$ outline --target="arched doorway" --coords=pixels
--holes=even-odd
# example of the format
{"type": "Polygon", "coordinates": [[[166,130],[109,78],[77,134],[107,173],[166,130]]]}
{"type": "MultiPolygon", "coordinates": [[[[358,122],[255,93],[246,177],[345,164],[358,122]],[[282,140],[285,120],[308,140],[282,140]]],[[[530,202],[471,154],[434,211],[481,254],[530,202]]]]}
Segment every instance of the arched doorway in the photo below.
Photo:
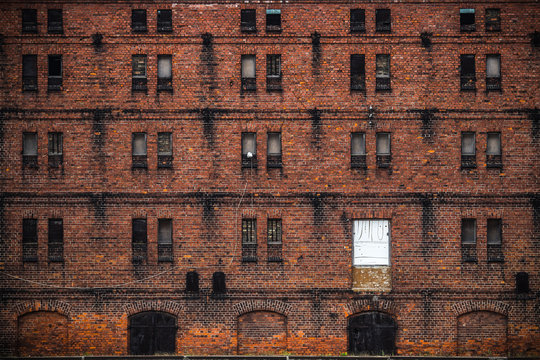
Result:
{"type": "Polygon", "coordinates": [[[381,312],[367,312],[349,317],[348,322],[348,337],[349,339],[348,352],[352,354],[371,354],[376,355],[391,354],[395,352],[395,347],[396,323],[392,316],[381,312]]]}
{"type": "Polygon", "coordinates": [[[241,315],[238,319],[238,354],[242,355],[251,354],[279,354],[287,350],[287,318],[283,315],[269,311],[254,311],[241,315]]]}
{"type": "Polygon", "coordinates": [[[503,315],[494,312],[486,311],[474,311],[462,315],[457,318],[457,332],[458,354],[462,356],[497,355],[504,355],[507,351],[507,318],[503,315]]]}
{"type": "Polygon", "coordinates": [[[129,350],[131,355],[147,355],[171,353],[175,353],[176,331],[177,331],[176,318],[175,316],[162,312],[157,312],[149,311],[136,314],[129,318],[129,329],[130,339],[129,350]]]}
{"type": "Polygon", "coordinates": [[[48,311],[38,311],[25,314],[18,318],[18,348],[19,356],[57,355],[66,355],[69,349],[68,334],[68,320],[66,316],[56,312],[48,311]]]}

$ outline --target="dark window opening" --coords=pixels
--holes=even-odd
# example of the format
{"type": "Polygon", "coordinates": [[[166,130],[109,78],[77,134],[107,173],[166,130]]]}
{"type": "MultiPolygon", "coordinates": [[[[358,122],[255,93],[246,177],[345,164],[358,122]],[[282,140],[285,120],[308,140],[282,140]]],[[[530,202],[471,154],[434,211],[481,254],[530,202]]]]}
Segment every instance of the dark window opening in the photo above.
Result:
{"type": "Polygon", "coordinates": [[[157,31],[163,33],[173,32],[172,21],[172,10],[168,9],[157,10],[157,31]]]}
{"type": "Polygon", "coordinates": [[[28,168],[37,168],[38,164],[37,143],[37,132],[24,132],[23,135],[23,153],[22,151],[23,159],[23,167],[28,168]]]}
{"type": "Polygon", "coordinates": [[[147,219],[132,219],[132,260],[134,264],[139,264],[145,262],[147,258],[147,219]]]}
{"type": "Polygon", "coordinates": [[[281,10],[279,9],[267,9],[266,12],[266,31],[269,32],[277,32],[281,31],[281,10]]]}
{"type": "Polygon", "coordinates": [[[268,258],[268,262],[282,262],[282,219],[268,219],[267,224],[267,244],[268,258]]]}
{"type": "Polygon", "coordinates": [[[147,55],[132,55],[132,91],[140,91],[147,92],[147,55]]]}
{"type": "Polygon", "coordinates": [[[476,157],[475,132],[463,132],[461,136],[461,168],[476,168],[476,157]]]}
{"type": "Polygon", "coordinates": [[[226,287],[225,274],[222,272],[214,272],[212,278],[212,291],[213,295],[221,295],[225,294],[227,290],[226,287]]]}
{"type": "Polygon", "coordinates": [[[257,262],[257,248],[256,225],[256,219],[242,219],[242,262],[257,262]]]}
{"type": "Polygon", "coordinates": [[[172,219],[158,219],[158,261],[163,262],[173,262],[173,250],[172,243],[173,245],[172,236],[172,219]]]}
{"type": "Polygon", "coordinates": [[[172,55],[158,55],[158,78],[157,91],[173,91],[172,82],[172,55]]]}
{"type": "Polygon", "coordinates": [[[525,272],[518,272],[516,275],[516,291],[518,294],[522,294],[527,293],[530,291],[529,282],[529,274],[525,272]]]}
{"type": "Polygon", "coordinates": [[[256,140],[256,133],[250,133],[242,133],[242,168],[257,168],[256,140]]]}
{"type": "Polygon", "coordinates": [[[23,91],[37,91],[37,55],[23,55],[22,77],[23,91]]]}
{"type": "Polygon", "coordinates": [[[62,166],[63,160],[63,133],[57,132],[49,132],[48,135],[48,158],[49,166],[54,168],[62,166]]]}
{"type": "Polygon", "coordinates": [[[350,57],[350,89],[354,91],[365,91],[365,55],[353,54],[350,57]]]}
{"type": "Polygon", "coordinates": [[[501,59],[499,54],[486,55],[486,91],[496,91],[501,90],[501,59]]]}
{"type": "Polygon", "coordinates": [[[502,243],[502,223],[501,219],[487,219],[487,257],[489,262],[503,262],[502,243]]]}
{"type": "Polygon", "coordinates": [[[351,9],[350,12],[350,32],[353,33],[363,33],[366,31],[365,24],[365,10],[363,9],[351,9]]]}
{"type": "Polygon", "coordinates": [[[486,166],[489,168],[502,168],[502,161],[501,138],[501,134],[498,132],[491,132],[487,134],[486,160],[486,166]]]}
{"type": "Polygon", "coordinates": [[[132,10],[132,31],[135,32],[146,32],[147,30],[147,14],[145,9],[139,9],[135,10],[132,10]]]}
{"type": "Polygon", "coordinates": [[[365,133],[355,132],[351,134],[351,168],[365,169],[367,168],[366,159],[365,134],[365,133]]]}
{"type": "Polygon", "coordinates": [[[376,31],[379,32],[391,32],[391,13],[390,9],[376,9],[376,31]]]}
{"type": "Polygon", "coordinates": [[[37,25],[37,10],[35,9],[23,9],[22,12],[22,33],[36,33],[38,32],[37,25]]]}
{"type": "Polygon", "coordinates": [[[486,31],[500,31],[501,29],[500,9],[492,8],[488,8],[485,12],[485,25],[486,31]]]}
{"type": "Polygon", "coordinates": [[[476,90],[476,82],[475,59],[475,55],[465,54],[460,55],[460,64],[461,62],[460,70],[461,90],[476,90]]]}
{"type": "Polygon", "coordinates": [[[64,238],[63,229],[63,219],[49,219],[48,224],[48,257],[49,261],[54,262],[61,262],[64,260],[63,253],[64,238]]]}
{"type": "Polygon", "coordinates": [[[48,91],[57,91],[61,90],[62,84],[62,55],[48,55],[48,91]]]}
{"type": "Polygon", "coordinates": [[[48,9],[48,33],[55,34],[62,34],[63,32],[63,14],[61,9],[48,9]]]}
{"type": "Polygon", "coordinates": [[[476,219],[462,219],[461,228],[461,238],[462,262],[477,262],[476,239],[476,219]]]}
{"type": "Polygon", "coordinates": [[[396,331],[397,326],[395,320],[389,315],[378,312],[367,312],[358,315],[349,317],[348,322],[348,335],[349,339],[348,346],[348,353],[353,354],[387,355],[395,353],[396,349],[395,343],[396,331]]]}
{"type": "Polygon", "coordinates": [[[38,262],[38,252],[37,254],[38,246],[37,223],[37,219],[23,219],[23,229],[22,248],[23,262],[38,262]]]}
{"type": "Polygon", "coordinates": [[[282,85],[281,62],[281,55],[277,54],[268,54],[266,61],[267,68],[266,85],[267,91],[282,91],[282,85]]]}
{"type": "Polygon", "coordinates": [[[475,31],[475,9],[460,9],[460,30],[463,32],[470,32],[475,31]]]}
{"type": "Polygon", "coordinates": [[[241,31],[244,32],[255,32],[257,31],[256,26],[256,10],[254,9],[242,9],[241,12],[241,31]]]}
{"type": "Polygon", "coordinates": [[[133,133],[132,138],[132,168],[147,168],[147,133],[133,133]]]}
{"type": "Polygon", "coordinates": [[[386,168],[390,167],[391,163],[391,142],[390,133],[376,133],[376,160],[378,168],[386,168]]]}
{"type": "Polygon", "coordinates": [[[241,55],[241,88],[242,92],[252,91],[256,91],[256,66],[255,59],[256,59],[255,55],[241,55]]]}
{"type": "Polygon", "coordinates": [[[158,168],[171,168],[173,160],[172,143],[172,133],[168,132],[159,132],[158,135],[158,168]]]}
{"type": "Polygon", "coordinates": [[[129,351],[131,355],[175,354],[176,333],[177,331],[176,319],[174,316],[161,312],[143,312],[129,317],[129,351]]]}
{"type": "Polygon", "coordinates": [[[195,271],[191,271],[186,274],[186,292],[191,293],[198,293],[199,291],[199,274],[195,271]]]}
{"type": "Polygon", "coordinates": [[[267,168],[282,168],[282,160],[281,137],[281,133],[277,132],[269,132],[267,135],[267,168]]]}
{"type": "Polygon", "coordinates": [[[382,54],[378,54],[376,57],[376,91],[387,91],[391,90],[390,75],[390,55],[382,54]]]}

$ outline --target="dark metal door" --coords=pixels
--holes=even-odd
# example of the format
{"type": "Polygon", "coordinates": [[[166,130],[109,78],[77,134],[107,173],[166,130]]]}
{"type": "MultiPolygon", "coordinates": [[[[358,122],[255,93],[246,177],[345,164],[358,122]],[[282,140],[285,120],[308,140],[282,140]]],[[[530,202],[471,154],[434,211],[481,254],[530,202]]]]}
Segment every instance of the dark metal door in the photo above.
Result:
{"type": "Polygon", "coordinates": [[[371,354],[376,355],[391,354],[395,352],[395,340],[396,324],[393,318],[386,314],[378,312],[366,312],[349,318],[348,328],[349,342],[349,353],[354,354],[371,354]]]}
{"type": "Polygon", "coordinates": [[[176,319],[174,316],[160,312],[144,312],[135,315],[130,318],[130,354],[135,355],[149,355],[167,353],[175,353],[176,328],[176,319]]]}

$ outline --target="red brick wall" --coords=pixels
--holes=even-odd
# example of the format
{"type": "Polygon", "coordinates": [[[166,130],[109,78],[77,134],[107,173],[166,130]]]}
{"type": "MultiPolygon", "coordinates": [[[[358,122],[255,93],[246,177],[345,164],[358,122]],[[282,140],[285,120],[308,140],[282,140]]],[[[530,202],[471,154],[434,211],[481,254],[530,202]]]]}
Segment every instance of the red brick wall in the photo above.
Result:
{"type": "Polygon", "coordinates": [[[506,336],[507,330],[506,319],[503,315],[482,311],[465,314],[460,316],[457,321],[458,333],[458,351],[460,355],[488,354],[495,355],[505,355],[507,352],[507,341],[506,336]]]}
{"type": "Polygon", "coordinates": [[[261,311],[245,314],[238,318],[238,354],[279,354],[287,350],[287,332],[286,317],[282,315],[275,313],[261,311]]]}
{"type": "Polygon", "coordinates": [[[68,330],[69,326],[67,317],[58,313],[46,311],[39,311],[26,314],[18,319],[17,340],[19,356],[51,355],[62,354],[69,348],[69,343],[68,330]]]}

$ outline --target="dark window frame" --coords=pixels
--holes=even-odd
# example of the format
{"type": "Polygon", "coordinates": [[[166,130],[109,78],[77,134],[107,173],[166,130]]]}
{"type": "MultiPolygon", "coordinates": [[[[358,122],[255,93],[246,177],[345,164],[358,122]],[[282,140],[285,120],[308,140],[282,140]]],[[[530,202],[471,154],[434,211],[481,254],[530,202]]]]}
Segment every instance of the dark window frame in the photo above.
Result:
{"type": "Polygon", "coordinates": [[[278,218],[267,218],[267,250],[268,262],[282,262],[283,260],[282,252],[283,242],[283,228],[282,219],[278,218]]]}
{"type": "Polygon", "coordinates": [[[390,33],[391,31],[391,10],[386,8],[382,9],[375,9],[376,32],[381,33],[390,33]]]}
{"type": "Polygon", "coordinates": [[[145,33],[148,31],[147,20],[147,10],[145,9],[132,9],[131,20],[131,28],[133,33],[145,33]]]}
{"type": "Polygon", "coordinates": [[[502,136],[501,132],[487,132],[486,137],[486,166],[489,168],[502,168],[502,136]],[[489,137],[492,136],[498,136],[498,153],[491,153],[488,151],[489,137]]]}
{"type": "Polygon", "coordinates": [[[158,221],[158,237],[157,241],[158,245],[158,262],[173,262],[173,237],[174,232],[173,227],[173,220],[170,218],[159,218],[158,221]],[[170,233],[166,235],[170,238],[165,240],[162,236],[161,228],[166,225],[167,222],[169,225],[170,233]]]}
{"type": "Polygon", "coordinates": [[[242,263],[251,262],[257,262],[257,223],[256,218],[242,218],[241,238],[242,252],[242,263]]]}
{"type": "Polygon", "coordinates": [[[502,75],[501,77],[502,70],[501,55],[499,54],[486,54],[486,90],[487,92],[492,91],[501,91],[502,79],[502,75]],[[487,69],[489,58],[492,58],[497,59],[498,63],[499,72],[498,76],[489,76],[487,72],[488,69],[487,69]]]}
{"type": "Polygon", "coordinates": [[[376,91],[391,91],[391,58],[390,54],[376,54],[376,91]],[[382,59],[384,57],[386,58],[386,62],[388,69],[388,74],[380,74],[378,73],[384,69],[379,68],[379,63],[378,59],[382,59]]]}
{"type": "Polygon", "coordinates": [[[173,27],[172,10],[170,9],[158,9],[157,12],[157,20],[156,18],[157,24],[157,32],[160,33],[170,33],[173,31],[173,27]]]}
{"type": "Polygon", "coordinates": [[[476,168],[477,164],[476,163],[476,132],[468,131],[462,131],[461,134],[461,168],[464,169],[476,168]],[[464,141],[465,137],[471,135],[472,135],[473,139],[473,143],[474,151],[472,152],[464,152],[464,141]]]}
{"type": "Polygon", "coordinates": [[[246,33],[253,33],[257,32],[256,19],[256,9],[241,9],[240,20],[240,24],[241,32],[246,33]]]}
{"type": "Polygon", "coordinates": [[[50,34],[63,34],[63,10],[61,9],[48,9],[47,12],[47,32],[50,34]]]}
{"type": "Polygon", "coordinates": [[[63,132],[48,132],[48,163],[51,168],[57,168],[62,166],[63,162],[63,132]]]}
{"type": "Polygon", "coordinates": [[[256,92],[257,88],[256,83],[256,54],[241,54],[241,89],[242,93],[247,92],[256,92]],[[254,76],[250,77],[249,76],[245,76],[244,71],[245,73],[244,66],[244,59],[249,59],[253,59],[254,72],[254,76]]]}
{"type": "Polygon", "coordinates": [[[146,54],[133,54],[132,57],[132,92],[147,92],[148,64],[148,58],[146,54]],[[135,73],[140,71],[137,62],[144,60],[144,75],[137,74],[135,73]]]}
{"type": "Polygon", "coordinates": [[[269,33],[277,33],[282,31],[282,26],[281,9],[266,9],[265,12],[266,18],[265,16],[266,22],[266,32],[269,33]]]}
{"type": "Polygon", "coordinates": [[[23,132],[22,141],[22,152],[23,168],[38,168],[39,143],[38,132],[23,132]],[[26,143],[26,137],[31,135],[35,137],[35,154],[29,154],[29,150],[28,152],[25,145],[26,143]]]}
{"type": "Polygon", "coordinates": [[[38,262],[38,236],[37,219],[33,218],[23,218],[22,229],[23,230],[22,237],[22,262],[38,262]]]}
{"type": "Polygon", "coordinates": [[[388,168],[391,166],[392,154],[391,137],[392,139],[391,132],[377,132],[376,135],[376,159],[377,167],[382,168],[388,168]],[[378,140],[380,136],[387,136],[388,140],[388,152],[382,152],[379,148],[379,142],[378,140]]]}
{"type": "Polygon", "coordinates": [[[257,168],[257,132],[242,132],[241,137],[241,151],[242,159],[241,157],[242,168],[257,168]],[[254,139],[254,148],[252,152],[244,148],[244,138],[253,135],[254,139]],[[251,157],[248,156],[248,152],[251,152],[251,157]]]}
{"type": "Polygon", "coordinates": [[[173,65],[172,59],[172,55],[164,54],[160,54],[157,58],[157,90],[160,91],[165,91],[172,92],[173,90],[173,83],[172,85],[173,78],[172,63],[173,65]],[[160,77],[160,72],[159,74],[160,66],[160,60],[169,60],[170,64],[170,76],[168,77],[160,77]]]}
{"type": "Polygon", "coordinates": [[[158,168],[172,168],[173,164],[173,141],[172,132],[158,132],[158,168]],[[161,146],[163,142],[159,139],[162,137],[168,137],[169,137],[168,141],[170,150],[166,152],[161,146]]]}
{"type": "Polygon", "coordinates": [[[267,54],[266,59],[266,89],[268,92],[277,91],[282,91],[282,67],[281,54],[267,54]]]}
{"type": "Polygon", "coordinates": [[[64,232],[63,219],[59,218],[49,218],[48,221],[48,262],[64,262],[64,232]]]}
{"type": "Polygon", "coordinates": [[[476,91],[476,58],[474,54],[460,54],[460,91],[476,91]]]}
{"type": "Polygon", "coordinates": [[[141,264],[146,262],[148,257],[147,253],[148,233],[148,226],[146,218],[132,218],[132,262],[135,264],[141,264]]]}
{"type": "Polygon", "coordinates": [[[281,132],[267,132],[267,168],[282,168],[282,136],[281,132]],[[279,145],[279,149],[280,149],[279,153],[270,153],[270,145],[271,137],[274,137],[272,136],[276,136],[278,137],[279,145]]]}
{"type": "Polygon", "coordinates": [[[461,221],[461,242],[462,262],[478,262],[477,255],[477,222],[475,218],[462,218],[461,221]],[[468,225],[472,227],[472,239],[468,238],[467,229],[468,225]]]}
{"type": "Polygon", "coordinates": [[[37,34],[38,32],[37,13],[37,9],[22,9],[21,12],[21,32],[24,34],[37,34]]]}
{"type": "Polygon", "coordinates": [[[501,31],[501,26],[500,9],[498,8],[486,8],[485,11],[485,30],[488,32],[496,32],[501,31]],[[497,14],[495,16],[495,14],[490,17],[491,16],[487,13],[490,12],[490,11],[497,14]]]}
{"type": "Polygon", "coordinates": [[[503,262],[504,260],[502,249],[503,233],[502,219],[498,218],[489,218],[486,225],[487,231],[487,258],[488,262],[503,262]],[[493,230],[498,234],[495,239],[492,237],[493,233],[493,230]],[[495,229],[492,229],[493,226],[495,229]]]}
{"type": "Polygon", "coordinates": [[[48,88],[47,86],[48,91],[62,91],[63,75],[63,56],[59,54],[49,54],[48,57],[48,88]],[[56,64],[59,68],[59,73],[55,70],[56,64]],[[54,63],[57,62],[57,64],[54,63]]]}
{"type": "Polygon", "coordinates": [[[137,168],[141,168],[146,169],[148,165],[147,166],[148,146],[148,137],[146,132],[133,132],[132,135],[132,167],[133,169],[137,168]],[[144,154],[135,153],[135,142],[137,137],[142,135],[144,136],[145,148],[144,154]]]}
{"type": "Polygon", "coordinates": [[[38,91],[38,72],[37,55],[31,54],[22,55],[22,91],[38,91]]]}
{"type": "Polygon", "coordinates": [[[365,132],[351,132],[351,149],[350,147],[351,155],[351,169],[367,169],[367,164],[366,160],[367,156],[366,149],[366,136],[365,132]],[[354,138],[358,136],[363,139],[363,153],[355,153],[353,149],[354,138]]]}
{"type": "Polygon", "coordinates": [[[349,19],[350,21],[350,33],[365,33],[366,31],[365,20],[365,9],[360,9],[356,8],[354,9],[350,9],[349,19]]]}
{"type": "Polygon", "coordinates": [[[350,90],[355,91],[366,92],[365,77],[365,54],[350,54],[350,90]]]}
{"type": "Polygon", "coordinates": [[[460,31],[463,32],[472,32],[476,31],[476,18],[475,20],[476,11],[475,9],[467,8],[460,8],[460,31]]]}

